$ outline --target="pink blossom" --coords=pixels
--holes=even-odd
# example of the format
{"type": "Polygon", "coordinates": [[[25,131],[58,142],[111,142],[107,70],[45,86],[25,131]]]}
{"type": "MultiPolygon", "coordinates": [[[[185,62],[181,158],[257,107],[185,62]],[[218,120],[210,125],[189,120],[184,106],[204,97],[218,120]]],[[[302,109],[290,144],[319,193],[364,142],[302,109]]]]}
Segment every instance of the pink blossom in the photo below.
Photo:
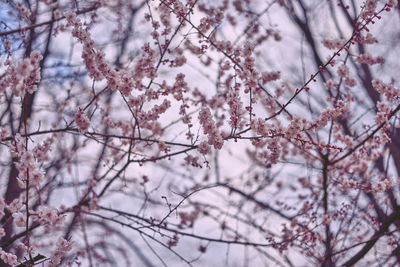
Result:
{"type": "Polygon", "coordinates": [[[333,89],[335,85],[335,82],[331,79],[330,79],[326,81],[325,84],[326,89],[333,89]]]}
{"type": "Polygon", "coordinates": [[[322,42],[323,45],[327,48],[331,50],[336,50],[340,49],[344,46],[345,42],[344,40],[336,39],[324,39],[322,42]]]}
{"type": "Polygon", "coordinates": [[[362,12],[361,16],[365,19],[374,15],[376,7],[377,7],[377,0],[367,0],[364,7],[364,11],[362,12]]]}
{"type": "Polygon", "coordinates": [[[346,77],[344,81],[345,84],[350,87],[353,87],[357,85],[357,80],[355,78],[351,77],[346,77]]]}
{"type": "Polygon", "coordinates": [[[184,160],[185,160],[187,164],[192,166],[195,167],[201,168],[202,167],[198,162],[198,157],[194,157],[190,155],[189,155],[187,156],[186,156],[184,160]]]}
{"type": "Polygon", "coordinates": [[[17,256],[11,253],[8,253],[4,251],[1,249],[0,252],[0,259],[6,264],[11,265],[13,266],[18,264],[17,257],[17,256]]]}
{"type": "Polygon", "coordinates": [[[215,122],[212,117],[211,113],[209,109],[205,107],[203,107],[200,112],[199,115],[200,124],[203,126],[203,132],[208,135],[208,142],[209,144],[214,146],[215,149],[221,149],[224,141],[215,124],[215,122]]]}
{"type": "Polygon", "coordinates": [[[15,225],[19,227],[25,227],[26,225],[26,216],[20,212],[16,212],[11,215],[13,216],[15,225]]]}
{"type": "Polygon", "coordinates": [[[54,267],[59,265],[62,259],[72,248],[72,243],[69,241],[65,239],[61,238],[58,239],[56,246],[57,244],[57,248],[56,250],[50,259],[50,266],[54,267]]]}
{"type": "Polygon", "coordinates": [[[265,84],[271,81],[274,81],[280,79],[280,72],[263,72],[261,75],[261,79],[263,84],[265,84]]]}
{"type": "Polygon", "coordinates": [[[236,128],[240,128],[241,126],[241,122],[244,111],[242,106],[243,104],[241,100],[237,91],[232,91],[228,93],[227,98],[227,102],[229,107],[230,119],[230,123],[231,127],[236,128]]]}
{"type": "Polygon", "coordinates": [[[203,141],[203,142],[200,143],[198,147],[198,151],[202,154],[205,155],[209,153],[210,151],[210,146],[209,146],[208,142],[203,141]]]}
{"type": "Polygon", "coordinates": [[[285,132],[285,136],[290,139],[291,138],[298,137],[305,124],[305,120],[302,119],[298,117],[294,117],[291,122],[289,126],[286,128],[285,132]]]}
{"type": "Polygon", "coordinates": [[[349,73],[349,70],[347,66],[343,65],[339,66],[339,67],[337,71],[339,76],[343,78],[347,77],[349,73]]]}
{"type": "Polygon", "coordinates": [[[76,114],[75,115],[75,121],[78,127],[79,131],[79,132],[84,133],[87,131],[90,125],[90,122],[83,109],[79,108],[76,114]]]}
{"type": "Polygon", "coordinates": [[[364,64],[373,65],[379,63],[381,64],[384,63],[385,60],[381,57],[373,58],[372,55],[368,54],[369,53],[365,53],[360,55],[357,57],[357,62],[360,63],[364,64]]]}

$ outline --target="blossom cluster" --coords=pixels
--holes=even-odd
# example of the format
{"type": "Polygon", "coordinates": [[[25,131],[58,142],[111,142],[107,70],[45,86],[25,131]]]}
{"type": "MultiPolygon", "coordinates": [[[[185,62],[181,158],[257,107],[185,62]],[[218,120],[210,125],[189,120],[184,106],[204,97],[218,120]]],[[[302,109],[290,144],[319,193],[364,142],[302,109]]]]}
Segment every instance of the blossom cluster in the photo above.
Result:
{"type": "Polygon", "coordinates": [[[90,125],[90,121],[88,117],[86,115],[84,109],[81,108],[80,107],[75,115],[75,121],[78,127],[79,131],[79,132],[84,133],[87,131],[90,125]]]}
{"type": "Polygon", "coordinates": [[[315,123],[311,123],[311,127],[321,128],[326,126],[327,125],[329,121],[333,120],[341,115],[348,107],[347,102],[346,104],[343,100],[339,100],[335,105],[333,108],[329,108],[322,111],[319,116],[315,121],[315,123]]]}
{"type": "Polygon", "coordinates": [[[203,32],[204,33],[206,32],[213,27],[221,23],[224,15],[222,10],[218,10],[218,12],[216,12],[210,16],[203,17],[200,22],[200,24],[198,27],[199,31],[203,32]]]}
{"type": "Polygon", "coordinates": [[[29,9],[23,5],[19,3],[16,3],[16,8],[17,8],[19,12],[21,17],[27,20],[29,20],[29,19],[31,15],[31,13],[29,9]]]}
{"type": "Polygon", "coordinates": [[[290,138],[288,139],[295,138],[301,138],[301,131],[303,130],[306,123],[306,120],[299,117],[294,117],[291,121],[287,128],[286,128],[284,133],[285,137],[290,138]]]}
{"type": "Polygon", "coordinates": [[[335,139],[345,144],[345,146],[349,149],[353,148],[355,144],[355,142],[354,138],[348,135],[344,135],[341,130],[341,126],[339,125],[335,125],[333,129],[335,133],[334,136],[335,139]]]}
{"type": "Polygon", "coordinates": [[[395,88],[393,84],[388,84],[381,81],[381,80],[376,79],[372,81],[372,84],[374,88],[377,92],[381,94],[385,97],[387,101],[392,102],[396,102],[400,100],[400,89],[395,88]]]}
{"type": "Polygon", "coordinates": [[[362,44],[373,44],[378,42],[376,38],[370,33],[365,34],[367,35],[362,35],[360,34],[354,37],[354,41],[359,43],[362,44]]]}
{"type": "Polygon", "coordinates": [[[258,134],[264,137],[268,137],[270,134],[270,127],[263,119],[260,118],[252,120],[251,125],[250,125],[253,131],[254,131],[258,134]]]}
{"type": "Polygon", "coordinates": [[[200,163],[198,161],[198,157],[193,156],[191,155],[187,155],[184,159],[188,165],[192,165],[191,166],[200,168],[202,167],[200,163]]]}
{"type": "Polygon", "coordinates": [[[32,152],[35,158],[38,162],[44,162],[49,160],[49,152],[51,151],[51,147],[54,142],[56,141],[57,133],[54,133],[52,136],[44,140],[42,144],[37,144],[32,150],[32,152]]]}
{"type": "Polygon", "coordinates": [[[12,92],[17,96],[24,97],[26,93],[32,94],[37,89],[37,85],[40,80],[40,62],[42,58],[40,51],[36,50],[31,53],[30,58],[26,58],[19,62],[15,64],[10,60],[6,60],[7,69],[4,76],[0,80],[0,92],[4,91],[8,88],[11,88],[12,92]]]}
{"type": "Polygon", "coordinates": [[[373,16],[377,7],[378,1],[376,0],[367,0],[364,6],[364,9],[361,15],[362,17],[362,18],[366,19],[373,16]]]}
{"type": "Polygon", "coordinates": [[[193,211],[189,212],[179,212],[180,221],[179,228],[189,227],[193,227],[194,224],[196,220],[199,216],[201,212],[201,207],[199,206],[195,206],[195,208],[193,211]]]}
{"type": "Polygon", "coordinates": [[[44,174],[40,169],[33,153],[27,149],[23,139],[20,134],[17,134],[14,139],[14,144],[12,149],[12,153],[19,159],[15,164],[19,174],[17,179],[20,187],[25,188],[28,181],[30,186],[36,186],[40,184],[44,179],[44,174]]]}
{"type": "Polygon", "coordinates": [[[331,50],[337,50],[343,48],[344,44],[345,46],[345,41],[341,39],[324,39],[322,42],[323,45],[327,48],[331,50]]]}
{"type": "Polygon", "coordinates": [[[105,61],[104,54],[96,50],[94,42],[91,37],[89,32],[83,28],[83,24],[81,20],[77,18],[75,13],[71,12],[66,14],[66,18],[68,23],[67,26],[73,26],[72,35],[78,39],[83,45],[82,57],[85,63],[87,71],[88,71],[91,77],[98,81],[104,79],[104,74],[108,73],[109,69],[108,65],[105,61]]]}
{"type": "Polygon", "coordinates": [[[384,58],[380,57],[375,57],[377,58],[371,57],[373,56],[368,53],[363,53],[365,54],[360,54],[357,58],[357,62],[363,64],[373,65],[376,64],[383,64],[385,62],[384,58]]]}
{"type": "MultiPolygon", "coordinates": [[[[242,50],[241,51],[241,56],[243,59],[242,67],[243,69],[244,70],[239,73],[239,77],[245,82],[246,87],[244,92],[246,93],[250,92],[250,89],[255,88],[257,87],[257,83],[260,75],[255,66],[255,59],[253,55],[254,49],[254,44],[250,43],[251,42],[246,42],[243,46],[242,50]]],[[[268,73],[266,78],[270,78],[268,73]]]]}
{"type": "MultiPolygon", "coordinates": [[[[378,125],[379,124],[388,123],[388,121],[390,114],[391,110],[390,107],[383,102],[382,101],[378,101],[376,107],[377,105],[377,111],[378,111],[375,118],[375,121],[378,125]]],[[[386,125],[385,129],[387,130],[390,126],[387,124],[386,125]]]]}
{"type": "Polygon", "coordinates": [[[58,212],[55,208],[47,206],[43,206],[39,207],[37,212],[33,213],[34,217],[36,217],[38,222],[42,225],[47,225],[54,226],[61,225],[64,221],[64,216],[58,212]]]}
{"type": "Polygon", "coordinates": [[[393,183],[390,179],[386,178],[376,182],[377,183],[367,182],[361,182],[350,179],[345,178],[340,181],[342,191],[343,190],[354,189],[360,189],[369,192],[379,193],[384,192],[389,189],[393,187],[393,183]]]}
{"type": "Polygon", "coordinates": [[[208,137],[208,143],[209,145],[213,145],[215,149],[221,149],[224,142],[224,140],[222,134],[221,134],[216,126],[214,119],[213,119],[210,111],[208,107],[203,107],[199,113],[199,119],[201,126],[202,124],[204,135],[205,133],[208,137]]]}
{"type": "Polygon", "coordinates": [[[244,113],[243,107],[243,104],[237,91],[230,91],[227,96],[227,101],[229,108],[230,119],[230,123],[231,127],[236,129],[241,127],[241,123],[242,117],[244,113]]]}
{"type": "Polygon", "coordinates": [[[139,119],[142,121],[154,121],[158,120],[161,114],[165,113],[168,108],[170,108],[171,104],[171,103],[169,100],[165,99],[164,100],[161,105],[154,105],[152,109],[148,112],[140,112],[138,115],[139,119]]]}
{"type": "Polygon", "coordinates": [[[5,252],[1,247],[0,249],[0,258],[4,263],[9,265],[14,266],[18,264],[17,257],[17,256],[11,253],[9,253],[5,252]]]}
{"type": "Polygon", "coordinates": [[[266,83],[280,79],[280,72],[279,72],[273,71],[275,72],[264,72],[261,74],[261,78],[262,84],[266,84],[266,83]]]}
{"type": "Polygon", "coordinates": [[[348,87],[353,87],[357,85],[357,79],[349,75],[349,68],[345,65],[343,64],[339,66],[337,72],[340,77],[345,80],[344,81],[345,85],[350,86],[348,87]]]}
{"type": "Polygon", "coordinates": [[[140,58],[132,71],[127,71],[123,69],[118,71],[110,67],[105,58],[105,54],[103,52],[96,48],[94,41],[92,39],[88,30],[83,28],[82,21],[78,18],[77,18],[75,13],[69,12],[66,16],[68,22],[67,26],[73,26],[72,35],[78,39],[83,45],[82,57],[85,63],[88,74],[95,80],[99,81],[106,79],[109,87],[113,90],[119,90],[124,96],[129,96],[133,88],[143,89],[142,80],[145,77],[152,78],[156,77],[154,64],[155,60],[155,53],[148,44],[145,44],[142,49],[144,53],[143,57],[140,58]]]}
{"type": "Polygon", "coordinates": [[[50,259],[50,266],[52,267],[59,266],[63,257],[72,249],[72,243],[69,241],[63,238],[61,238],[57,241],[56,248],[57,246],[56,250],[50,259]]]}

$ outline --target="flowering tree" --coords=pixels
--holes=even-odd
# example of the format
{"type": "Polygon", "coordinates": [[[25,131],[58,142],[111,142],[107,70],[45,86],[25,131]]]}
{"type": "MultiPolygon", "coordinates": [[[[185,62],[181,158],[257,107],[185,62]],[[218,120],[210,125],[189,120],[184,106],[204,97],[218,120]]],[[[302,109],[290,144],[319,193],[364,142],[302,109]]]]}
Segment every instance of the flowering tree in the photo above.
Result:
{"type": "Polygon", "coordinates": [[[311,266],[400,265],[400,194],[398,185],[400,174],[400,95],[398,75],[400,9],[396,0],[220,0],[92,0],[88,1],[38,0],[12,1],[1,1],[0,151],[1,159],[0,237],[2,265],[23,266],[169,266],[240,266],[311,266]]]}

